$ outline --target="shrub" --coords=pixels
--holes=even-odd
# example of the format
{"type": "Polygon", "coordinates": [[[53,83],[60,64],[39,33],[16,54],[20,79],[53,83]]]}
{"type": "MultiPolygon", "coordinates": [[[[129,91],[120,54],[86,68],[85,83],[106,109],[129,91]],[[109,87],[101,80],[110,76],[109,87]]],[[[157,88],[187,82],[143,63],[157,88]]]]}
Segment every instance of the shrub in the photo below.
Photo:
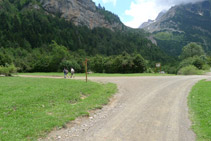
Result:
{"type": "Polygon", "coordinates": [[[60,64],[60,68],[62,71],[65,67],[66,68],[70,70],[71,68],[75,68],[73,69],[77,72],[80,72],[81,68],[81,66],[74,60],[63,60],[60,64]]]}
{"type": "Polygon", "coordinates": [[[210,70],[210,66],[207,64],[206,64],[202,66],[202,70],[210,70]]]}
{"type": "Polygon", "coordinates": [[[1,51],[0,54],[0,65],[4,65],[8,63],[8,64],[12,63],[12,61],[11,57],[6,54],[3,54],[1,51]]]}
{"type": "Polygon", "coordinates": [[[164,66],[163,65],[162,70],[169,74],[177,74],[178,69],[176,64],[171,66],[167,65],[164,66]]]}
{"type": "Polygon", "coordinates": [[[105,62],[103,57],[99,55],[97,55],[91,59],[90,62],[91,70],[97,73],[102,73],[104,70],[104,62],[105,62]]]}
{"type": "Polygon", "coordinates": [[[168,70],[166,70],[167,73],[172,74],[176,74],[177,72],[177,67],[175,66],[171,66],[173,67],[169,67],[168,70]]]}
{"type": "Polygon", "coordinates": [[[190,57],[183,60],[182,61],[179,65],[179,69],[183,68],[190,65],[193,65],[199,69],[203,69],[203,67],[206,63],[205,59],[206,61],[205,57],[204,59],[202,55],[201,57],[196,56],[194,57],[190,57]]]}
{"type": "Polygon", "coordinates": [[[146,73],[154,73],[153,69],[151,68],[147,68],[145,72],[146,73]]]}
{"type": "Polygon", "coordinates": [[[0,75],[7,75],[9,72],[7,67],[0,66],[0,75]]]}
{"type": "Polygon", "coordinates": [[[202,69],[203,65],[205,65],[205,61],[202,60],[202,58],[196,57],[194,59],[193,65],[199,69],[202,69]]]}
{"type": "Polygon", "coordinates": [[[17,69],[13,64],[12,65],[0,66],[0,75],[10,76],[13,74],[11,73],[16,73],[17,69]]]}
{"type": "Polygon", "coordinates": [[[201,46],[196,43],[192,42],[193,43],[190,43],[184,47],[183,46],[182,52],[180,57],[181,59],[185,59],[191,57],[197,56],[201,56],[205,55],[204,51],[202,47],[203,46],[201,46]]]}
{"type": "Polygon", "coordinates": [[[184,67],[179,70],[178,73],[180,75],[195,75],[200,74],[200,73],[199,69],[192,65],[191,65],[184,67]]]}
{"type": "Polygon", "coordinates": [[[187,58],[181,61],[178,68],[179,68],[179,70],[182,68],[187,67],[185,66],[193,65],[194,59],[193,57],[188,57],[190,58],[187,58]]]}

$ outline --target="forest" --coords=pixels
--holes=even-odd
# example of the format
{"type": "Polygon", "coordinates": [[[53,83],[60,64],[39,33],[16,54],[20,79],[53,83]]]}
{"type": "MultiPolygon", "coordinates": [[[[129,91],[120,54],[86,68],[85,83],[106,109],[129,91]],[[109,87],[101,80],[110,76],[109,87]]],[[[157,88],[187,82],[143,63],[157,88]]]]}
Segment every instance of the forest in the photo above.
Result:
{"type": "MultiPolygon", "coordinates": [[[[69,67],[74,67],[77,72],[84,72],[84,62],[85,58],[88,58],[88,65],[89,71],[105,73],[131,73],[154,72],[156,63],[161,63],[164,71],[168,73],[177,73],[180,60],[176,57],[169,56],[157,46],[147,39],[148,34],[139,29],[124,28],[123,30],[113,30],[97,27],[99,28],[90,29],[85,26],[75,26],[70,22],[62,18],[58,15],[45,14],[44,9],[37,9],[31,8],[32,4],[39,4],[39,2],[34,0],[23,0],[19,1],[13,0],[5,0],[0,2],[0,66],[4,67],[11,66],[11,65],[16,67],[18,72],[53,72],[62,71],[64,67],[71,68],[69,67]]],[[[100,12],[108,15],[112,13],[106,12],[100,12]]],[[[116,19],[114,17],[111,21],[116,19]]],[[[101,10],[106,10],[102,8],[101,10]]]]}
{"type": "MultiPolygon", "coordinates": [[[[19,72],[33,72],[37,71],[41,72],[60,71],[65,64],[75,64],[75,68],[80,72],[84,72],[83,65],[83,60],[88,57],[91,60],[96,60],[96,58],[103,58],[104,62],[106,60],[107,64],[112,63],[112,64],[119,59],[122,61],[122,66],[131,66],[131,70],[128,72],[132,72],[132,67],[134,58],[138,57],[145,61],[144,65],[150,65],[158,61],[161,62],[167,62],[170,57],[160,50],[160,48],[153,44],[146,38],[144,32],[131,29],[118,30],[112,31],[105,28],[101,28],[89,29],[85,26],[76,26],[62,18],[56,16],[45,14],[43,10],[40,10],[27,8],[28,1],[25,1],[25,4],[15,1],[10,1],[6,0],[0,3],[1,8],[0,13],[0,55],[0,65],[13,64],[17,67],[19,72]],[[123,56],[123,60],[119,58],[123,56]],[[127,54],[126,56],[121,54],[127,54]]],[[[110,70],[100,70],[106,72],[126,72],[128,71],[120,71],[121,69],[114,68],[110,70]]],[[[90,61],[90,67],[94,65],[90,61]]],[[[145,66],[141,69],[145,71],[145,66]]]]}

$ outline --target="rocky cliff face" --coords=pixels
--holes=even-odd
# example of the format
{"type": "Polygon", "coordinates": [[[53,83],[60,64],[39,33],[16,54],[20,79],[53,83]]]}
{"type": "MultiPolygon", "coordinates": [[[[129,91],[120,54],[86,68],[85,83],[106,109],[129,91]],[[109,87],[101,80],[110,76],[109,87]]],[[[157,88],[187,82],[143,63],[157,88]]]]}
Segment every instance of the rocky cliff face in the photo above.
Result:
{"type": "Polygon", "coordinates": [[[171,18],[173,18],[175,16],[176,8],[178,7],[172,7],[168,12],[161,14],[159,14],[159,15],[154,22],[150,23],[145,26],[141,26],[140,28],[142,28],[152,33],[153,32],[163,30],[170,30],[174,31],[178,29],[177,27],[177,23],[174,22],[176,21],[172,21],[171,18]],[[166,21],[169,20],[168,24],[166,21]],[[161,15],[163,16],[160,16],[161,15]],[[164,23],[165,22],[165,25],[164,23]]]}
{"type": "Polygon", "coordinates": [[[144,28],[150,25],[156,21],[154,20],[150,20],[150,19],[146,22],[145,22],[140,26],[138,27],[140,28],[144,28]]]}
{"type": "Polygon", "coordinates": [[[189,28],[193,26],[200,26],[203,28],[205,27],[202,25],[207,23],[203,23],[204,21],[209,22],[209,21],[211,17],[211,1],[205,0],[205,1],[192,4],[181,5],[173,7],[171,9],[160,16],[158,16],[154,22],[152,22],[146,26],[141,26],[141,27],[150,32],[155,32],[163,30],[173,31],[184,32],[183,28],[185,27],[183,26],[188,26],[189,28]],[[198,24],[201,23],[202,21],[202,24],[198,24]]]}
{"type": "Polygon", "coordinates": [[[55,14],[60,14],[61,16],[62,17],[68,20],[73,22],[76,25],[85,25],[92,29],[96,27],[103,27],[111,29],[120,29],[121,31],[123,24],[120,22],[112,22],[112,23],[107,20],[106,21],[105,15],[102,15],[99,11],[95,4],[92,0],[42,0],[40,1],[43,7],[48,13],[55,14]]]}
{"type": "Polygon", "coordinates": [[[168,11],[161,11],[158,15],[156,19],[154,20],[150,20],[150,19],[146,22],[145,22],[140,26],[138,27],[141,28],[145,28],[151,25],[157,21],[161,20],[159,19],[168,11]]]}

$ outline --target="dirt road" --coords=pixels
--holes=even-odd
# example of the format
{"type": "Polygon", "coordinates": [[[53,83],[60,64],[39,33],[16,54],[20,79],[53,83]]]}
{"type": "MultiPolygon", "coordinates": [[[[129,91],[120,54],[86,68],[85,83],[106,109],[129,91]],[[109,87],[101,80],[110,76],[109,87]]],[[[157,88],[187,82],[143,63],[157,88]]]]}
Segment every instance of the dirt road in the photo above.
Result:
{"type": "Polygon", "coordinates": [[[89,118],[78,119],[69,125],[66,129],[62,129],[57,131],[53,131],[45,140],[54,140],[77,141],[195,141],[195,136],[190,128],[191,124],[188,117],[187,96],[192,86],[198,81],[210,77],[208,76],[167,76],[165,77],[130,77],[90,78],[91,80],[101,82],[112,82],[118,84],[119,92],[114,97],[110,103],[102,109],[98,110],[91,114],[89,118]]]}

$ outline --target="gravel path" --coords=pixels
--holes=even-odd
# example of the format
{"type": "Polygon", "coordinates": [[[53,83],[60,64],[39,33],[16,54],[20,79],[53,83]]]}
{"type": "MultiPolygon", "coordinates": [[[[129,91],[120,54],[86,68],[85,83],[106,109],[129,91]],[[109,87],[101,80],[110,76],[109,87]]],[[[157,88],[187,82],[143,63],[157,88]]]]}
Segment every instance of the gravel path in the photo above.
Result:
{"type": "Polygon", "coordinates": [[[202,79],[210,78],[210,76],[173,76],[157,77],[150,76],[152,77],[104,77],[100,78],[94,77],[89,79],[99,82],[109,82],[116,83],[118,86],[119,92],[114,96],[109,104],[102,109],[91,112],[90,117],[79,118],[67,125],[67,128],[58,130],[52,131],[45,140],[77,141],[195,141],[195,135],[190,128],[191,124],[188,118],[187,96],[192,86],[198,81],[202,79]]]}

